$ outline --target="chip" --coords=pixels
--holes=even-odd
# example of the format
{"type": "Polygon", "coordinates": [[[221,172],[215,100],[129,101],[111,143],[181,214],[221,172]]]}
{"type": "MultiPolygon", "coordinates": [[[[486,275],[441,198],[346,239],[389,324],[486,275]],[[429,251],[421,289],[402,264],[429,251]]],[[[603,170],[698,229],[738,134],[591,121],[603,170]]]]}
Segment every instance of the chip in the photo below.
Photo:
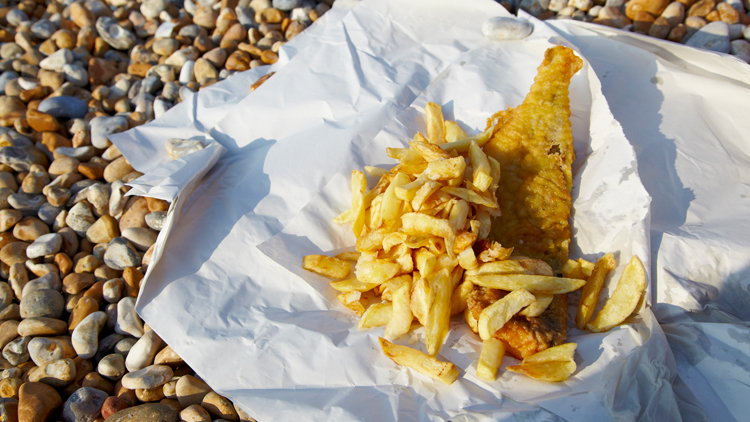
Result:
{"type": "Polygon", "coordinates": [[[631,260],[626,266],[611,297],[607,301],[602,309],[587,327],[591,332],[604,332],[620,324],[634,312],[643,295],[647,285],[647,278],[645,269],[639,257],[634,255],[631,260]]]}
{"type": "Polygon", "coordinates": [[[458,371],[453,363],[440,361],[415,349],[405,346],[394,344],[380,337],[379,340],[383,353],[397,364],[409,367],[423,374],[443,382],[449,385],[453,383],[458,377],[458,371]]]}

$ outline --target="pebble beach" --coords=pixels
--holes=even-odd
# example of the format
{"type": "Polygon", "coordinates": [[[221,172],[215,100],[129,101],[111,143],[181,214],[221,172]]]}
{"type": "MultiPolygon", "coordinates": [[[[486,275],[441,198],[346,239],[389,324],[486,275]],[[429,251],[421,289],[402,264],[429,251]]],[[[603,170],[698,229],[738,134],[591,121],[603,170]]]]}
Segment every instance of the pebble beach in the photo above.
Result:
{"type": "MultiPolygon", "coordinates": [[[[152,121],[199,91],[239,72],[277,62],[279,49],[328,12],[334,0],[157,0],[17,1],[0,0],[0,351],[0,421],[254,421],[253,416],[212,390],[136,313],[134,304],[170,204],[154,198],[127,196],[128,183],[141,176],[107,137],[152,121]]],[[[608,26],[703,49],[730,54],[746,62],[750,62],[750,1],[670,0],[500,0],[501,4],[514,13],[521,9],[541,19],[574,19],[608,26]]],[[[194,151],[195,144],[174,139],[166,144],[172,158],[194,151]]]]}

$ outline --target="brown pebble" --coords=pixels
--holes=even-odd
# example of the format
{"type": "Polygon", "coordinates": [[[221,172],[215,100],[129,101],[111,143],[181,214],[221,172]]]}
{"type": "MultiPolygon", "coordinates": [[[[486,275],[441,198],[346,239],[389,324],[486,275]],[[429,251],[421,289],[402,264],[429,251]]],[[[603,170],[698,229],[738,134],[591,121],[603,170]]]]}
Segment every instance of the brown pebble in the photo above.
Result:
{"type": "Polygon", "coordinates": [[[104,303],[103,292],[103,288],[105,281],[97,281],[86,290],[83,297],[90,297],[96,300],[100,305],[104,303]]]}
{"type": "Polygon", "coordinates": [[[58,393],[54,388],[42,383],[36,382],[27,382],[19,388],[18,421],[44,421],[51,417],[56,410],[61,407],[63,403],[62,399],[58,393]]]}
{"type": "Polygon", "coordinates": [[[0,381],[0,397],[5,398],[11,398],[18,399],[18,393],[20,388],[23,383],[22,379],[14,378],[6,378],[0,381]]]}
{"type": "Polygon", "coordinates": [[[91,58],[89,61],[88,72],[91,85],[100,85],[109,82],[120,70],[113,64],[106,60],[99,58],[91,58]]]}
{"type": "Polygon", "coordinates": [[[17,329],[19,325],[19,321],[9,320],[3,322],[0,326],[0,348],[4,348],[9,342],[18,337],[18,333],[17,329]]]}
{"type": "Polygon", "coordinates": [[[84,387],[89,387],[97,389],[106,393],[109,395],[112,395],[114,391],[114,384],[104,378],[96,372],[90,372],[83,378],[82,385],[84,387]]]}
{"type": "Polygon", "coordinates": [[[95,283],[94,275],[90,273],[72,273],[63,278],[63,292],[70,294],[76,294],[81,292],[95,283]]]}
{"type": "Polygon", "coordinates": [[[250,69],[250,65],[251,57],[247,52],[239,50],[235,50],[227,59],[225,65],[226,69],[232,71],[242,71],[250,69]]]}
{"type": "Polygon", "coordinates": [[[265,50],[261,55],[261,59],[264,63],[269,64],[273,64],[277,62],[278,60],[278,55],[274,52],[270,50],[265,50]]]}
{"type": "Polygon", "coordinates": [[[99,165],[95,164],[85,163],[81,163],[78,167],[78,172],[88,178],[95,180],[103,178],[104,168],[99,165]]]}
{"type": "Polygon", "coordinates": [[[28,110],[26,114],[26,119],[30,127],[35,130],[39,132],[50,131],[56,131],[59,127],[58,123],[54,117],[42,112],[32,110],[28,110]]]}
{"type": "Polygon", "coordinates": [[[127,267],[123,272],[123,280],[125,283],[125,295],[133,297],[137,297],[140,289],[140,283],[143,278],[143,274],[142,274],[134,267],[127,267]]]}
{"type": "Polygon", "coordinates": [[[42,132],[42,144],[46,146],[51,152],[60,147],[72,147],[71,141],[67,138],[57,133],[53,132],[42,132]]]}
{"type": "Polygon", "coordinates": [[[0,251],[0,261],[10,266],[16,263],[25,263],[28,259],[25,252],[29,244],[25,242],[12,242],[5,245],[0,251]]]}
{"type": "Polygon", "coordinates": [[[121,232],[128,228],[139,227],[148,227],[145,221],[145,216],[149,213],[148,202],[145,197],[131,196],[123,210],[123,214],[119,221],[119,227],[121,232]]]}
{"type": "Polygon", "coordinates": [[[165,398],[164,397],[163,388],[161,386],[151,389],[136,389],[135,392],[136,396],[140,401],[145,402],[150,402],[159,401],[165,398]]]}
{"type": "Polygon", "coordinates": [[[688,11],[687,16],[690,17],[696,16],[699,17],[706,17],[714,8],[716,4],[714,0],[700,0],[691,6],[688,11]]]}
{"type": "Polygon", "coordinates": [[[105,400],[101,410],[101,414],[103,418],[107,419],[113,414],[119,411],[131,406],[119,397],[111,396],[105,400]]]}
{"type": "Polygon", "coordinates": [[[49,226],[36,217],[25,217],[16,224],[13,229],[13,234],[17,239],[31,243],[40,236],[50,233],[49,226]]]}
{"type": "MultiPolygon", "coordinates": [[[[68,331],[71,333],[80,322],[87,316],[99,310],[99,304],[96,299],[91,297],[81,296],[75,306],[69,318],[68,331]]],[[[74,274],[70,274],[69,276],[74,274]]]]}

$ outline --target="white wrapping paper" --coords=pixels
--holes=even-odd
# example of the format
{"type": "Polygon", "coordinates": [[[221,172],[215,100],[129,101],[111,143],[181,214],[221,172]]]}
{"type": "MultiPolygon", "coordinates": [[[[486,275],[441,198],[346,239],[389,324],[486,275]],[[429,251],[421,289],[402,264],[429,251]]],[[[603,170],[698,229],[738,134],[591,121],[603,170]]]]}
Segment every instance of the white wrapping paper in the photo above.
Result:
{"type": "MultiPolygon", "coordinates": [[[[738,417],[744,405],[724,390],[743,386],[744,376],[728,369],[740,357],[716,345],[730,340],[749,332],[739,316],[728,317],[733,325],[714,331],[684,311],[697,309],[671,300],[669,296],[692,297],[684,286],[655,284],[651,297],[660,318],[671,318],[666,337],[647,307],[629,325],[599,336],[570,330],[571,339],[578,342],[578,373],[564,384],[548,384],[505,373],[492,385],[473,377],[479,342],[456,320],[441,354],[462,368],[460,380],[448,388],[395,365],[381,354],[375,341],[379,331],[358,332],[354,319],[317,280],[297,268],[302,255],[352,246],[347,227],[336,228],[326,222],[348,205],[348,173],[366,164],[390,164],[383,147],[401,142],[422,128],[421,107],[430,100],[443,104],[446,118],[456,119],[472,134],[485,127],[483,119],[506,104],[516,106],[527,92],[548,41],[557,35],[538,20],[530,40],[497,44],[482,38],[479,29],[485,18],[508,13],[492,2],[367,2],[352,8],[342,8],[309,30],[315,40],[276,68],[277,74],[249,97],[245,88],[257,78],[240,75],[223,82],[221,91],[202,90],[191,103],[179,105],[156,122],[114,137],[113,141],[146,177],[134,184],[139,193],[175,200],[138,303],[138,312],[211,386],[262,420],[486,420],[561,420],[696,420],[707,415],[738,417]],[[168,137],[200,137],[216,144],[200,153],[169,164],[161,148],[168,137]],[[680,377],[675,379],[675,363],[666,339],[675,351],[680,377]],[[708,391],[697,406],[693,397],[708,391]],[[137,151],[143,146],[152,149],[148,155],[137,151]],[[696,349],[690,341],[705,338],[696,349]]],[[[648,196],[638,178],[640,174],[649,193],[679,198],[680,191],[660,177],[658,155],[644,154],[644,147],[657,145],[653,110],[630,102],[634,98],[607,71],[641,87],[646,83],[642,62],[659,62],[652,51],[607,38],[575,25],[559,22],[554,27],[591,62],[574,78],[571,103],[576,146],[573,256],[592,259],[605,252],[618,252],[619,269],[636,252],[648,267],[649,234],[666,232],[660,227],[649,229],[648,196]],[[636,149],[634,154],[601,91],[636,149]]],[[[714,136],[741,153],[724,155],[747,160],[741,141],[726,142],[717,115],[708,113],[697,133],[714,136]]],[[[695,145],[695,117],[667,126],[686,148],[695,145]]],[[[746,261],[729,257],[712,285],[737,287],[731,268],[746,261]]],[[[662,280],[664,257],[680,255],[664,250],[664,240],[651,247],[655,279],[662,280]]],[[[706,104],[689,96],[673,103],[701,111],[720,97],[702,93],[706,104]]],[[[746,164],[722,161],[724,175],[741,183],[746,164]]],[[[697,71],[694,64],[678,70],[702,83],[716,69],[697,71]]],[[[702,253],[701,237],[681,236],[692,256],[702,253]]],[[[672,218],[668,204],[656,208],[658,225],[672,218]]],[[[685,87],[655,84],[666,99],[685,87]]],[[[700,151],[691,161],[702,171],[712,170],[714,161],[700,161],[700,151]]],[[[709,80],[729,85],[744,69],[709,80]]],[[[715,297],[697,294],[691,299],[710,307],[715,297]]],[[[742,245],[742,238],[727,230],[720,234],[742,245]]],[[[671,275],[685,263],[671,258],[671,275]]],[[[690,182],[709,186],[704,176],[690,182]]],[[[662,82],[675,69],[659,72],[662,82]]],[[[688,176],[679,171],[668,182],[688,176]]],[[[729,310],[718,300],[716,311],[729,310]]],[[[724,201],[732,208],[741,200],[724,201]]]]}

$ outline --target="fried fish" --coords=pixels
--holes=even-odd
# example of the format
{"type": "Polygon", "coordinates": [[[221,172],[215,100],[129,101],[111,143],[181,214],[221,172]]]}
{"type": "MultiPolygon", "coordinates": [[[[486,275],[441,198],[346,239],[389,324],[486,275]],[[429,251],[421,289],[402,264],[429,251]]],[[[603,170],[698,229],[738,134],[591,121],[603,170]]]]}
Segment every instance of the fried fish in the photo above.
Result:
{"type": "MultiPolygon", "coordinates": [[[[558,274],[567,260],[571,233],[568,221],[571,207],[572,164],[575,159],[572,141],[569,100],[569,85],[572,77],[582,66],[583,62],[568,48],[557,46],[548,49],[528,94],[521,105],[498,112],[488,120],[488,128],[495,127],[491,139],[484,147],[484,152],[498,161],[501,167],[500,184],[496,192],[502,215],[493,217],[490,238],[500,243],[503,248],[513,248],[513,253],[543,260],[558,274]]],[[[503,341],[509,354],[520,359],[565,342],[567,334],[567,295],[555,295],[549,307],[538,317],[515,316],[494,335],[503,341]]],[[[507,292],[477,286],[468,298],[467,321],[478,318],[483,309],[504,296],[507,292]]]]}
{"type": "Polygon", "coordinates": [[[490,237],[506,248],[512,247],[515,253],[544,260],[558,273],[567,260],[571,234],[568,220],[570,216],[572,179],[571,166],[575,158],[572,141],[569,100],[569,85],[572,77],[582,66],[582,60],[566,47],[558,46],[548,49],[528,94],[521,105],[498,112],[488,120],[488,128],[495,126],[491,139],[484,147],[485,153],[497,160],[501,165],[500,185],[497,192],[501,215],[493,218],[490,237]]]}

